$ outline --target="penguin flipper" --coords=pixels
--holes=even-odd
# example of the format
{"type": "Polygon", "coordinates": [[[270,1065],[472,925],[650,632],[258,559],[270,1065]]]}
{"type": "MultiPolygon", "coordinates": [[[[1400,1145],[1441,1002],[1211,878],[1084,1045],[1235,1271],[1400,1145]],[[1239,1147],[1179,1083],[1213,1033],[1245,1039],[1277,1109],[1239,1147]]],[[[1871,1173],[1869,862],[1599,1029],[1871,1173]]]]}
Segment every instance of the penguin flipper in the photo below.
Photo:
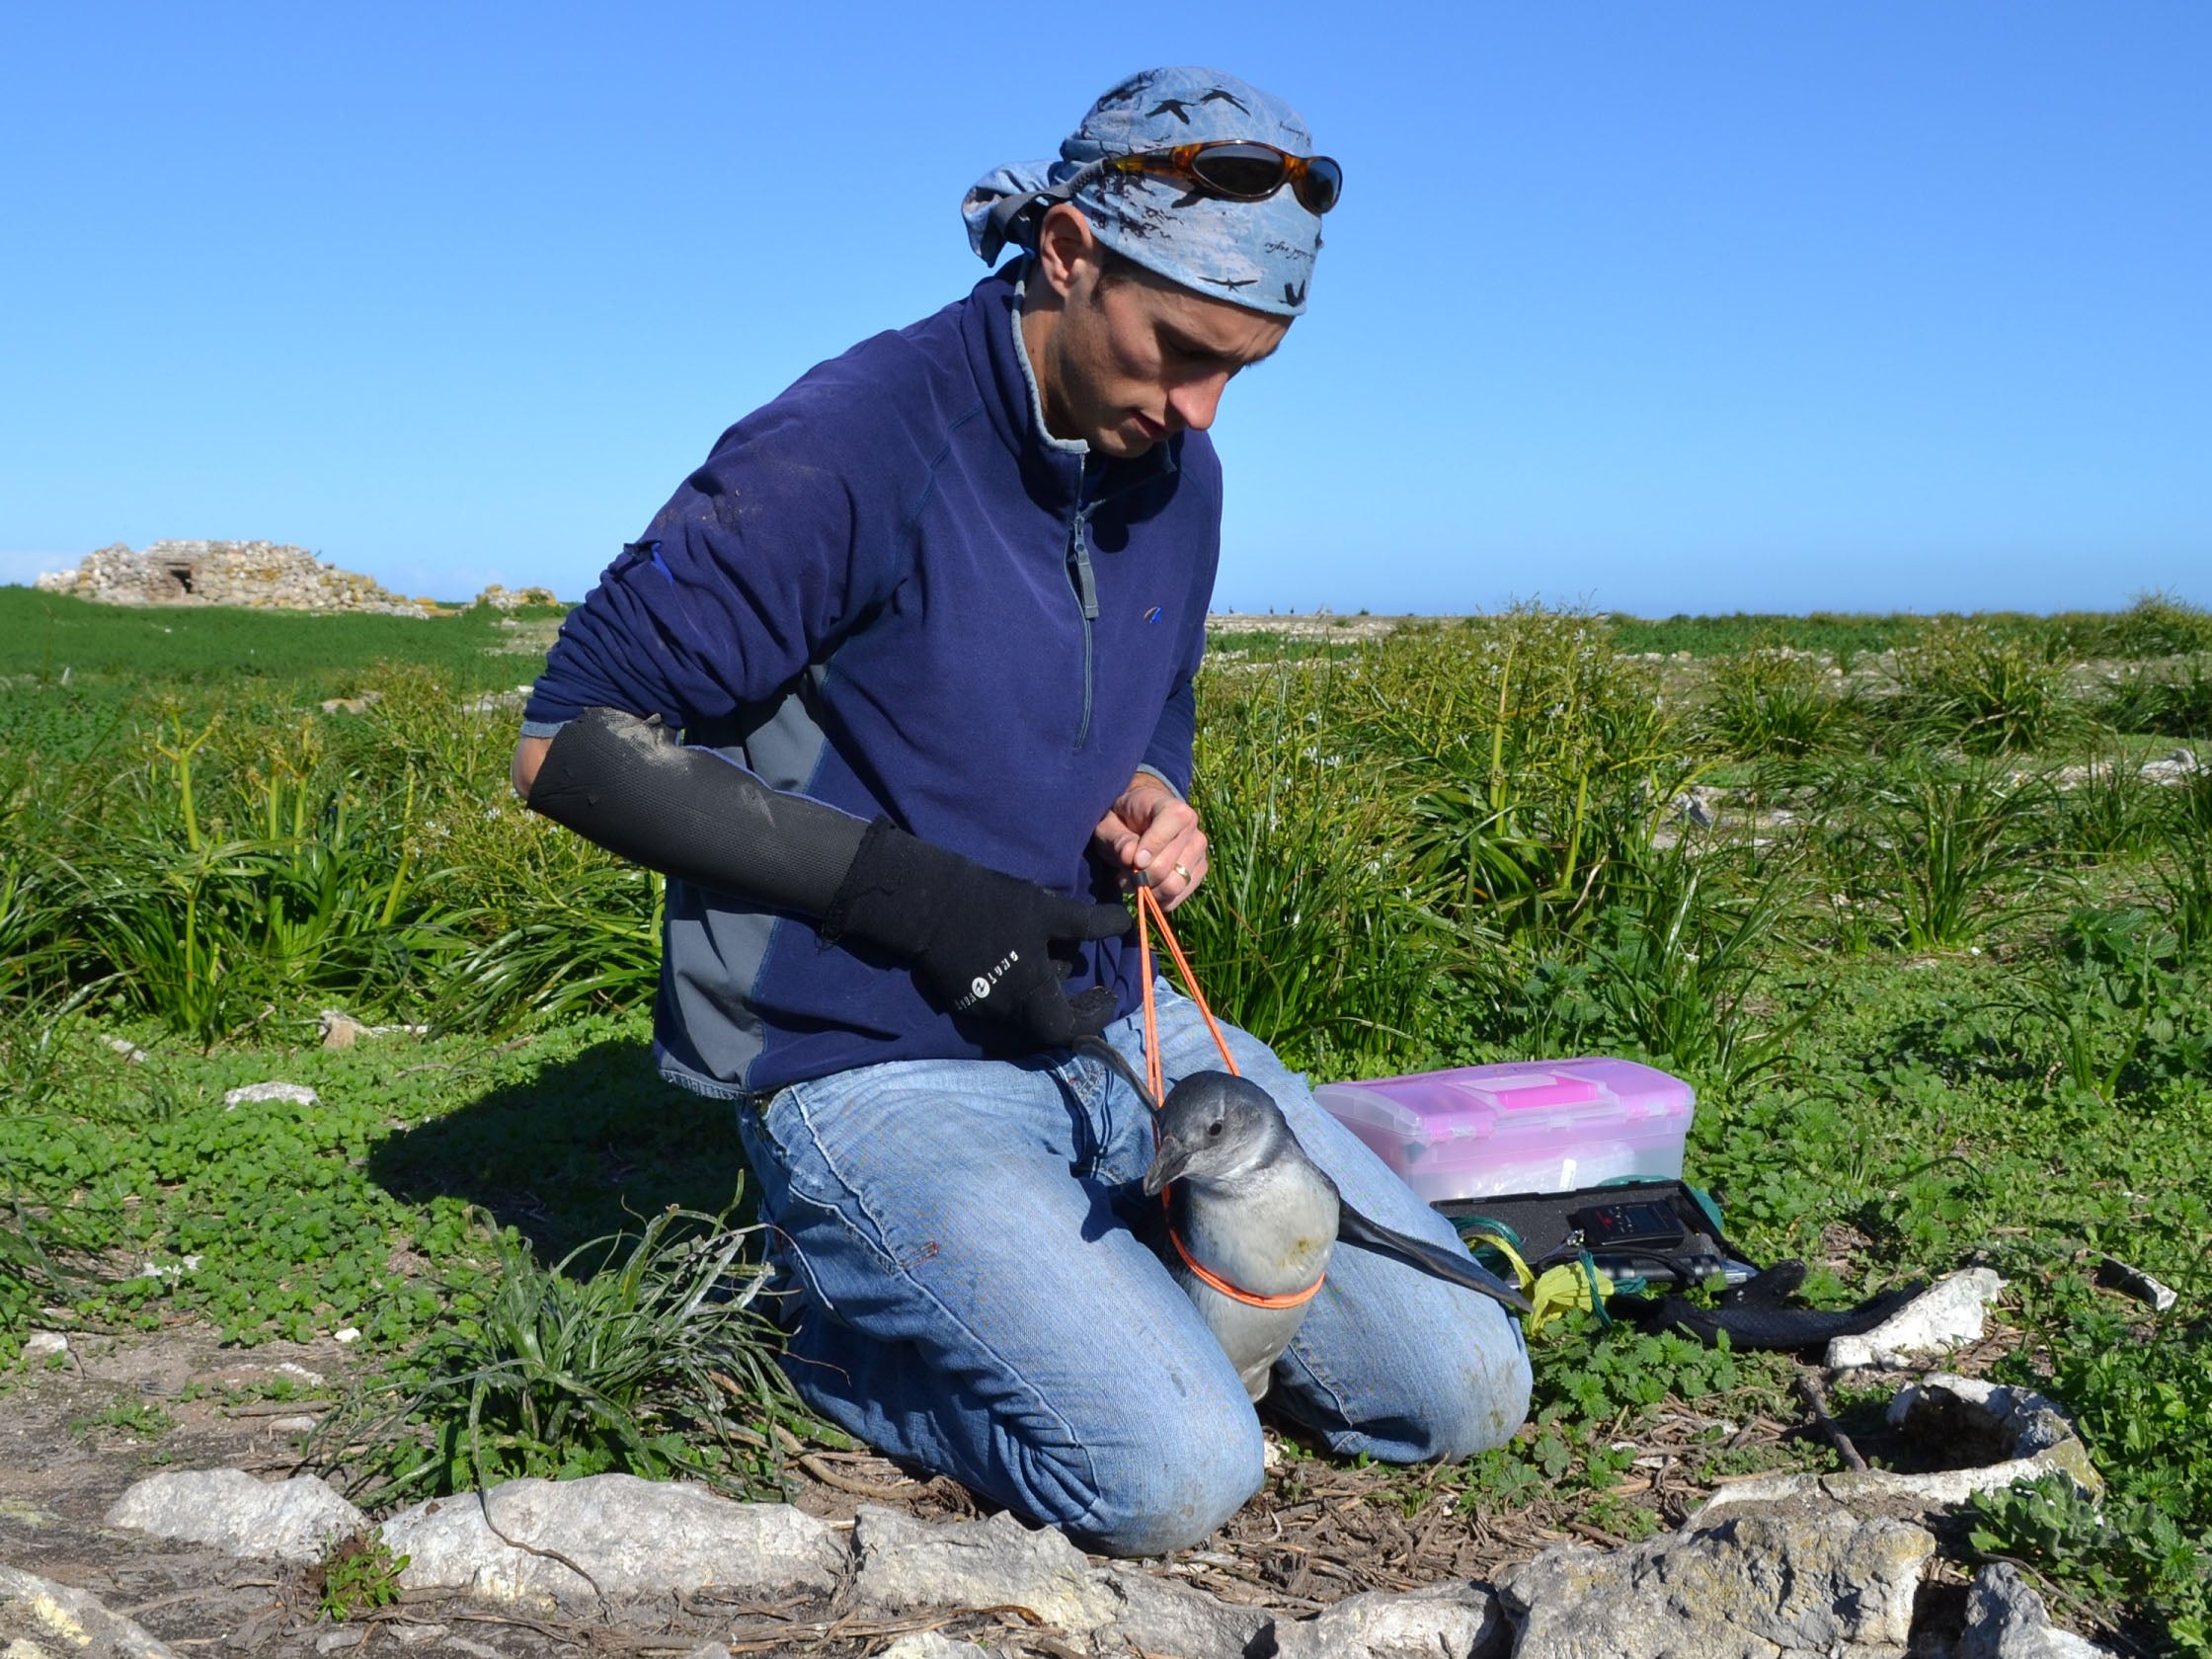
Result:
{"type": "Polygon", "coordinates": [[[1521,1292],[1465,1256],[1453,1253],[1436,1244],[1401,1233],[1364,1215],[1340,1196],[1338,1229],[1340,1239],[1370,1248],[1441,1279],[1485,1295],[1522,1313],[1533,1312],[1533,1304],[1521,1292]]]}

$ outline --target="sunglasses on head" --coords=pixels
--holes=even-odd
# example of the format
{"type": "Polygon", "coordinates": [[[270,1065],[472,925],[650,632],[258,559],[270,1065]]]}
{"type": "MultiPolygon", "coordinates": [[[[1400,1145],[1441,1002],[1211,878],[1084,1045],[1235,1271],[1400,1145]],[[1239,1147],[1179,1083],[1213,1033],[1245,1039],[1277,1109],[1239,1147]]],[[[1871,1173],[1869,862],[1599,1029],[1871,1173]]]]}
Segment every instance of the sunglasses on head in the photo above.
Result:
{"type": "Polygon", "coordinates": [[[1240,202],[1267,199],[1288,183],[1301,205],[1316,215],[1326,214],[1340,199],[1343,178],[1341,166],[1330,156],[1297,156],[1272,145],[1251,140],[1213,140],[1106,158],[1098,165],[1101,171],[1163,176],[1181,180],[1203,195],[1240,202]]]}

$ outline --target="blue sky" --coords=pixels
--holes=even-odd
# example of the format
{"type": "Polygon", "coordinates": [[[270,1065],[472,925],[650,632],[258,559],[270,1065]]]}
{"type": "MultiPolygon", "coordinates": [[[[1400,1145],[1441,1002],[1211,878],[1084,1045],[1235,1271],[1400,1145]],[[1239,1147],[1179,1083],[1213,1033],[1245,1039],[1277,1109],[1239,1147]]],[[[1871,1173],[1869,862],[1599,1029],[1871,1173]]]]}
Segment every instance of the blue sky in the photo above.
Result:
{"type": "Polygon", "coordinates": [[[1231,388],[1216,431],[1229,478],[1220,605],[1459,612],[1532,594],[1632,610],[2112,606],[2153,586],[2212,598],[2212,9],[2178,0],[2107,7],[2032,3],[1233,5],[1089,10],[818,4],[11,6],[0,27],[0,580],[19,580],[107,542],[202,535],[295,541],[408,592],[463,596],[492,579],[579,594],[731,421],[853,340],[932,311],[981,276],[956,219],[963,188],[998,161],[1049,154],[1095,93],[1146,62],[1218,64],[1290,97],[1348,174],[1305,316],[1279,356],[1231,388]]]}

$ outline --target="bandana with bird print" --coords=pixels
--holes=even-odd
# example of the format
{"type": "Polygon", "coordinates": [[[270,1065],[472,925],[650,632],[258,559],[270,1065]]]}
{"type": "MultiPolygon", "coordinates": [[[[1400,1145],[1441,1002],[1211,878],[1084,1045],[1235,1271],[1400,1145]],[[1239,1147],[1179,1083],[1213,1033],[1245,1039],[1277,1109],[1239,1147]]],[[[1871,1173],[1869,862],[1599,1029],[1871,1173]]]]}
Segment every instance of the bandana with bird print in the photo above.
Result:
{"type": "MultiPolygon", "coordinates": [[[[1306,209],[1288,187],[1261,201],[1234,201],[1200,195],[1171,177],[1113,172],[1082,187],[1073,198],[1104,245],[1183,287],[1272,314],[1294,316],[1304,313],[1313,264],[1321,242],[1319,216],[1306,209]]],[[[1012,164],[996,169],[971,188],[962,205],[972,247],[983,256],[989,211],[1001,198],[1049,190],[1100,159],[1224,138],[1263,142],[1302,157],[1314,149],[1305,121],[1287,103],[1235,77],[1202,67],[1169,67],[1140,71],[1101,96],[1062,147],[1059,161],[1012,164]]]]}

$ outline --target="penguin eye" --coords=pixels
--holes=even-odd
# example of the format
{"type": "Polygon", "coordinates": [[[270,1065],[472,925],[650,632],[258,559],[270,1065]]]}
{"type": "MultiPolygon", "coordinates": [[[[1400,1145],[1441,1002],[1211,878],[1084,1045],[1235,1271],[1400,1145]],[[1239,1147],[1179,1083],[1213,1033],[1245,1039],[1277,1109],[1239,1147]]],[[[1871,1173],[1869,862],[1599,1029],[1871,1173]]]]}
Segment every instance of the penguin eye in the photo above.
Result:
{"type": "Polygon", "coordinates": [[[1219,1137],[1223,1132],[1224,1124],[1218,1120],[1209,1125],[1207,1133],[1210,1138],[1219,1137]]]}

